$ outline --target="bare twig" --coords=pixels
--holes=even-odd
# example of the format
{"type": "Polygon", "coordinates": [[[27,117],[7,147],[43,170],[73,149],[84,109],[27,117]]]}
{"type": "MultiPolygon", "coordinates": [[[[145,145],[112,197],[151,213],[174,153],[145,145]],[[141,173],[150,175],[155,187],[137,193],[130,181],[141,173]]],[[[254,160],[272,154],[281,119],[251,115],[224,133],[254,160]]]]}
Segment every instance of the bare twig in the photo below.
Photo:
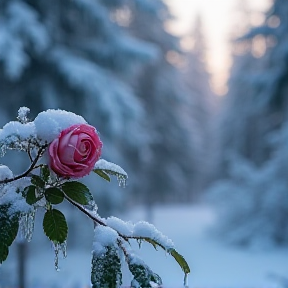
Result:
{"type": "MultiPolygon", "coordinates": [[[[80,204],[76,202],[71,199],[66,195],[64,194],[65,199],[69,202],[76,207],[91,219],[97,224],[107,227],[109,227],[107,224],[100,219],[96,217],[96,216],[92,214],[80,204]]],[[[145,240],[144,237],[137,237],[124,235],[118,231],[114,229],[120,237],[126,241],[127,242],[129,242],[129,239],[133,239],[137,240],[137,239],[141,240],[145,240]]]]}
{"type": "MultiPolygon", "coordinates": [[[[80,204],[74,201],[66,195],[64,194],[65,199],[69,202],[76,207],[91,219],[94,221],[96,227],[98,224],[106,227],[110,227],[107,224],[100,219],[96,217],[96,216],[92,214],[80,204]]],[[[138,236],[133,236],[125,235],[114,229],[121,238],[127,242],[129,242],[129,239],[140,240],[145,241],[153,245],[153,246],[155,245],[151,242],[154,240],[148,237],[138,236]]],[[[162,244],[157,242],[157,245],[163,249],[163,250],[167,251],[167,248],[163,245],[162,244]]]]}
{"type": "Polygon", "coordinates": [[[29,140],[27,152],[30,160],[32,164],[33,160],[31,155],[30,146],[31,142],[29,140]]]}
{"type": "Polygon", "coordinates": [[[29,173],[34,169],[35,169],[36,165],[38,161],[42,155],[42,154],[45,150],[47,148],[48,144],[44,144],[46,145],[41,146],[39,150],[38,149],[38,153],[28,169],[23,173],[19,175],[9,179],[7,179],[0,181],[0,184],[6,184],[15,181],[24,177],[28,176],[29,173]]]}
{"type": "Polygon", "coordinates": [[[64,194],[65,199],[69,202],[76,207],[85,214],[97,224],[99,224],[103,226],[108,226],[108,225],[93,215],[86,209],[80,204],[74,201],[66,195],[64,194]]]}

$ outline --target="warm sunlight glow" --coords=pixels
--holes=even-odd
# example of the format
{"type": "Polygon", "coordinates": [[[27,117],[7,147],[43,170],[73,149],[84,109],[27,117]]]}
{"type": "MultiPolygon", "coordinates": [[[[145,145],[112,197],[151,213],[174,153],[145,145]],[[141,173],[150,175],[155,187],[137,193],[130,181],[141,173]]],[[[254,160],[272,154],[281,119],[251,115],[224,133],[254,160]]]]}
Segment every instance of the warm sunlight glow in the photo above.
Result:
{"type": "MultiPolygon", "coordinates": [[[[234,18],[238,4],[245,2],[240,0],[223,0],[219,1],[211,0],[166,0],[166,1],[170,8],[176,19],[173,23],[170,23],[169,27],[170,31],[178,35],[185,35],[191,31],[197,14],[202,16],[204,33],[205,33],[207,41],[207,66],[212,76],[211,85],[216,94],[223,95],[227,92],[226,82],[229,74],[229,69],[231,65],[231,47],[229,47],[229,43],[233,30],[233,28],[236,24],[234,18]]],[[[262,11],[266,11],[268,9],[271,0],[252,0],[246,1],[250,10],[257,11],[251,21],[253,25],[259,25],[263,19],[262,11]]],[[[273,22],[274,26],[277,21],[273,18],[273,22]]],[[[259,42],[256,46],[260,49],[259,42]]],[[[184,45],[188,45],[190,43],[184,43],[184,45]]],[[[258,51],[259,55],[262,50],[258,51]]]]}

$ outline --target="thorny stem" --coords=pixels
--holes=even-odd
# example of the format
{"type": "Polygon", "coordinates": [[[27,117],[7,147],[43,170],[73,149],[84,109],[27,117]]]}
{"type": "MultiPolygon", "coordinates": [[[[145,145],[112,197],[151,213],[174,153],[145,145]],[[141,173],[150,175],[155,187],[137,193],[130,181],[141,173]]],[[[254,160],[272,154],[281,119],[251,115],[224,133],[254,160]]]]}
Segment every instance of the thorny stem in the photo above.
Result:
{"type": "Polygon", "coordinates": [[[7,179],[0,181],[0,184],[6,184],[10,182],[12,182],[27,176],[36,166],[37,163],[39,159],[42,155],[42,154],[48,146],[48,144],[44,144],[46,145],[41,146],[39,150],[38,149],[38,153],[28,169],[23,173],[19,175],[9,179],[7,179]]]}

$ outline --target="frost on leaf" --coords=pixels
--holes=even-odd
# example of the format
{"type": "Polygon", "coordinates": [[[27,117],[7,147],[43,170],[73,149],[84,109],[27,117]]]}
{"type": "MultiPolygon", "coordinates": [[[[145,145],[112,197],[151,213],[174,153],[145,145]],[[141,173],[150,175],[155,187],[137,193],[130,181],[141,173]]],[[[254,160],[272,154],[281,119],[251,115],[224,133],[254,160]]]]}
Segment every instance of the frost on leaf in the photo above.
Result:
{"type": "Polygon", "coordinates": [[[134,237],[140,238],[148,242],[154,246],[157,245],[164,249],[165,251],[169,251],[169,250],[174,248],[174,244],[173,241],[159,231],[154,225],[144,221],[139,221],[134,225],[133,234],[134,237]]]}
{"type": "Polygon", "coordinates": [[[100,255],[97,253],[93,253],[92,260],[91,282],[93,288],[118,288],[121,286],[122,282],[121,261],[118,253],[118,249],[114,246],[106,246],[106,252],[100,255]]]}
{"type": "Polygon", "coordinates": [[[109,175],[111,175],[116,176],[119,184],[119,186],[123,186],[124,187],[126,186],[126,182],[128,178],[128,175],[120,166],[113,163],[107,161],[103,159],[101,159],[97,161],[94,167],[93,171],[103,178],[108,181],[110,181],[110,179],[109,175]]]}
{"type": "Polygon", "coordinates": [[[162,280],[159,275],[155,273],[137,256],[131,253],[128,257],[128,265],[129,269],[133,276],[134,277],[131,283],[131,287],[138,288],[152,288],[153,283],[160,285],[162,284],[162,280]]]}
{"type": "Polygon", "coordinates": [[[116,231],[109,227],[105,226],[96,226],[95,229],[94,234],[92,264],[91,278],[91,282],[94,288],[116,288],[120,287],[122,280],[121,263],[119,255],[119,248],[117,244],[118,235],[116,231]]]}
{"type": "Polygon", "coordinates": [[[31,209],[31,205],[27,204],[26,200],[23,196],[19,191],[24,190],[23,186],[24,187],[28,185],[26,184],[30,185],[28,180],[24,178],[16,180],[12,183],[5,184],[0,191],[1,206],[2,205],[6,204],[10,207],[7,211],[8,215],[13,215],[19,212],[20,214],[24,213],[28,213],[31,209]]]}

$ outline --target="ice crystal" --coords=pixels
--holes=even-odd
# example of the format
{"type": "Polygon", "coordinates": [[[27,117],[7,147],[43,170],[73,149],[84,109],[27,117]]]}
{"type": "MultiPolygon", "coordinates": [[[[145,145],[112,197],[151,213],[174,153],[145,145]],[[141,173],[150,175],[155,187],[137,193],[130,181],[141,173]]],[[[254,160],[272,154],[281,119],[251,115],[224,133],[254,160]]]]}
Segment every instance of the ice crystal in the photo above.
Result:
{"type": "Polygon", "coordinates": [[[61,252],[64,259],[65,258],[67,257],[67,242],[65,241],[62,243],[57,243],[53,242],[52,241],[55,255],[54,261],[55,269],[56,271],[60,271],[59,264],[59,252],[61,252]]]}
{"type": "Polygon", "coordinates": [[[20,230],[21,236],[27,240],[29,243],[32,239],[33,234],[34,230],[35,216],[35,210],[31,211],[31,212],[23,214],[22,215],[19,222],[20,226],[20,230]]]}
{"type": "Polygon", "coordinates": [[[185,274],[184,279],[184,288],[189,288],[188,283],[188,276],[189,275],[185,274]]]}
{"type": "Polygon", "coordinates": [[[123,175],[119,174],[117,175],[117,179],[119,186],[124,188],[126,187],[127,177],[123,175]]]}
{"type": "Polygon", "coordinates": [[[26,123],[28,122],[28,118],[27,115],[30,111],[30,109],[26,107],[20,107],[18,111],[18,115],[17,119],[22,123],[26,123]]]}
{"type": "Polygon", "coordinates": [[[95,215],[99,214],[97,213],[98,211],[98,207],[95,201],[94,200],[90,200],[88,204],[87,206],[86,204],[86,208],[90,211],[88,212],[91,212],[91,214],[95,215]]]}

